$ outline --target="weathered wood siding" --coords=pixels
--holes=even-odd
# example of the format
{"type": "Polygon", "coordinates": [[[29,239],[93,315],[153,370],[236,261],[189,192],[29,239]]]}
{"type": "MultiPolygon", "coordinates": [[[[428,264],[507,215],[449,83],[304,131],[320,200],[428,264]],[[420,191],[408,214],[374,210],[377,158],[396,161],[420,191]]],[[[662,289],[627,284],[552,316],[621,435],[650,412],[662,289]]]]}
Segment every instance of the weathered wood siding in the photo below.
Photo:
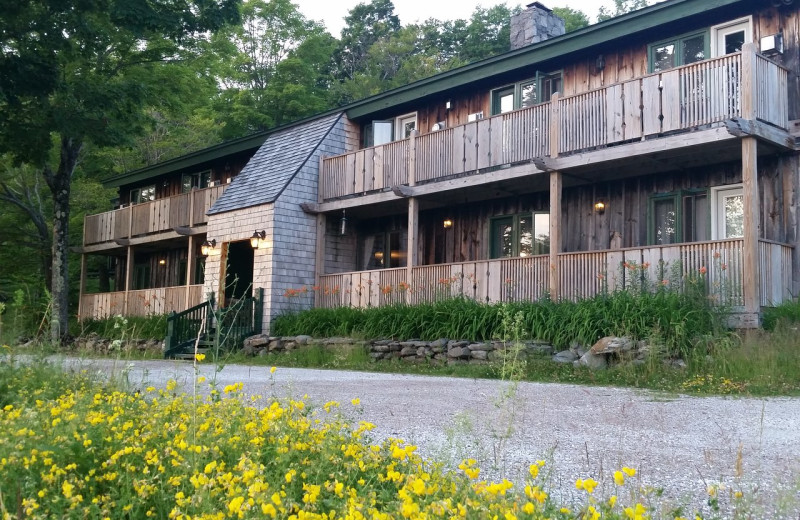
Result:
{"type": "MultiPolygon", "coordinates": [[[[534,75],[537,68],[545,72],[561,70],[563,78],[561,97],[579,94],[595,89],[645,76],[648,72],[647,45],[660,40],[701,29],[746,16],[746,12],[727,12],[714,19],[709,18],[686,24],[676,24],[656,34],[647,33],[638,43],[623,45],[618,44],[567,59],[533,66],[530,70],[521,70],[518,74],[475,88],[452,92],[444,96],[425,100],[415,107],[406,107],[395,114],[385,114],[385,118],[397,116],[414,111],[418,112],[417,127],[421,135],[430,132],[433,125],[442,121],[449,127],[465,124],[469,114],[482,111],[485,117],[491,116],[491,90],[530,78],[534,75]],[[602,54],[605,64],[601,71],[597,67],[597,57],[602,54]],[[445,104],[448,99],[451,103],[450,111],[445,108],[445,104]]],[[[797,75],[800,70],[800,13],[795,6],[782,8],[768,7],[753,14],[753,42],[758,43],[761,37],[783,32],[784,42],[784,53],[773,58],[789,69],[789,119],[800,119],[800,80],[797,75]]]]}
{"type": "MultiPolygon", "coordinates": [[[[561,220],[564,252],[591,251],[609,249],[611,234],[616,231],[622,236],[622,248],[648,246],[647,223],[649,197],[654,194],[742,183],[740,162],[735,161],[716,166],[699,168],[671,174],[645,175],[638,177],[577,187],[564,188],[561,220]],[[600,198],[606,203],[606,210],[602,215],[594,211],[594,203],[600,198]]],[[[489,252],[489,224],[492,217],[530,212],[549,212],[549,192],[540,192],[481,202],[458,205],[420,212],[420,263],[424,265],[486,260],[489,252]],[[442,221],[447,218],[453,221],[452,229],[444,229],[442,221]]],[[[794,243],[796,235],[795,177],[798,165],[795,157],[780,157],[759,158],[759,177],[761,238],[783,243],[794,243]]]]}

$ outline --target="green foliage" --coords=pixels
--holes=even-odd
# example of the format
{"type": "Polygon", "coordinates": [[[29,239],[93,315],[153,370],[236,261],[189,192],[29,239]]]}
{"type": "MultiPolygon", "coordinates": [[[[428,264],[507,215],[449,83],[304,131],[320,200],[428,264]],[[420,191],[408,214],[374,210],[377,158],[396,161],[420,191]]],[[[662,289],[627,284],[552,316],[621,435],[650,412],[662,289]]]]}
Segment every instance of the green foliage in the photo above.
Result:
{"type": "Polygon", "coordinates": [[[565,31],[568,33],[573,31],[590,25],[589,17],[581,11],[567,7],[555,7],[552,9],[553,13],[565,20],[565,31]]]}
{"type": "Polygon", "coordinates": [[[154,315],[156,316],[138,317],[130,316],[125,318],[119,317],[114,317],[98,320],[84,320],[70,327],[81,336],[95,334],[104,339],[154,339],[161,340],[166,337],[167,315],[154,315]]]}
{"type": "Polygon", "coordinates": [[[762,325],[765,330],[771,331],[775,330],[778,325],[782,323],[787,326],[789,326],[800,323],[800,302],[796,301],[789,301],[774,307],[769,307],[764,310],[762,318],[762,325]]]}
{"type": "Polygon", "coordinates": [[[648,6],[648,0],[614,0],[615,7],[613,11],[604,7],[600,7],[597,18],[598,22],[604,21],[648,6]]]}
{"type": "Polygon", "coordinates": [[[555,302],[551,301],[484,304],[458,298],[410,306],[401,304],[367,309],[342,308],[330,309],[315,309],[278,317],[273,324],[274,333],[280,335],[308,334],[316,337],[337,336],[429,340],[444,338],[478,341],[506,338],[503,315],[510,315],[522,321],[520,339],[538,339],[547,341],[558,347],[568,347],[573,340],[590,345],[603,336],[626,335],[640,339],[650,338],[657,334],[667,352],[673,355],[690,353],[701,336],[715,334],[722,330],[720,312],[710,304],[706,298],[688,291],[674,291],[662,289],[653,291],[620,291],[576,302],[555,302]]]}

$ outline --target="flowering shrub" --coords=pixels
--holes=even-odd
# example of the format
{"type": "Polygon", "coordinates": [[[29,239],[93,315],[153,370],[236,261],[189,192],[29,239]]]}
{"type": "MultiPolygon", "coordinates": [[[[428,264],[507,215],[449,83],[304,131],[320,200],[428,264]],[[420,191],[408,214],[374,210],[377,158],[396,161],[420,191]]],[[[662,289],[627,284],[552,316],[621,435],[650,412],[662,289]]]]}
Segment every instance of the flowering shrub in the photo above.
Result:
{"type": "MultiPolygon", "coordinates": [[[[164,391],[148,388],[142,393],[130,393],[101,387],[84,376],[66,375],[57,371],[43,376],[41,367],[11,367],[8,363],[0,368],[3,384],[0,388],[0,445],[0,515],[3,519],[67,517],[108,518],[201,518],[378,519],[401,518],[598,519],[649,518],[650,510],[639,501],[634,469],[623,468],[613,474],[615,495],[602,499],[596,491],[597,481],[590,478],[576,480],[580,503],[567,506],[557,504],[547,493],[539,477],[544,460],[533,464],[524,483],[483,481],[474,460],[466,460],[453,472],[420,458],[415,447],[391,439],[379,445],[369,443],[368,432],[375,426],[363,421],[351,425],[336,414],[341,405],[332,401],[313,411],[303,401],[247,400],[240,394],[242,383],[231,385],[202,399],[173,393],[177,385],[172,380],[164,391]]],[[[361,406],[356,398],[349,405],[361,406]]]]}

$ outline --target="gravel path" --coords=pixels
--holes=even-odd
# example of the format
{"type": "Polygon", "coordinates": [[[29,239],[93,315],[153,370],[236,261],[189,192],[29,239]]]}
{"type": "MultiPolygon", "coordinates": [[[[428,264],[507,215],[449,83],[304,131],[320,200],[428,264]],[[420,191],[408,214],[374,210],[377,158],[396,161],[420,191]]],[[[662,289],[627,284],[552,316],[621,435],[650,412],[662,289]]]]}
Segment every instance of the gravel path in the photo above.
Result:
{"type": "MultiPolygon", "coordinates": [[[[536,459],[545,459],[551,471],[551,491],[566,501],[575,496],[574,479],[592,476],[606,486],[605,496],[612,494],[610,473],[624,465],[637,468],[643,484],[663,489],[662,508],[687,503],[692,510],[705,506],[707,484],[724,483],[723,499],[733,489],[742,489],[753,501],[754,518],[800,518],[800,398],[774,398],[770,399],[678,396],[638,390],[556,384],[521,383],[506,399],[501,396],[510,386],[497,381],[324,370],[280,368],[271,376],[269,368],[229,364],[215,376],[219,386],[243,381],[245,393],[299,398],[305,394],[313,405],[336,399],[356,417],[376,424],[375,437],[397,437],[419,446],[421,453],[457,464],[465,456],[477,459],[485,477],[518,479],[536,459]],[[362,404],[354,411],[349,402],[358,396],[362,404]]],[[[193,381],[192,363],[175,361],[123,361],[64,358],[66,365],[97,370],[106,375],[126,373],[131,384],[163,387],[172,377],[185,387],[193,381]]],[[[209,379],[214,378],[214,365],[203,364],[199,371],[209,379]]]]}

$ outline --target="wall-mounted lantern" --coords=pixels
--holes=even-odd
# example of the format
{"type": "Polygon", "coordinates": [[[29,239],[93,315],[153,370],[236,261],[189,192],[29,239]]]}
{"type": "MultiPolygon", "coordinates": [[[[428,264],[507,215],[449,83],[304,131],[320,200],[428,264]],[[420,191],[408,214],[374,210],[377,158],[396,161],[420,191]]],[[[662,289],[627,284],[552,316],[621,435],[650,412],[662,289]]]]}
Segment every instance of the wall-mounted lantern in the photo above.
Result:
{"type": "Polygon", "coordinates": [[[216,246],[217,243],[215,239],[213,239],[210,241],[207,240],[202,244],[201,249],[201,254],[204,256],[208,256],[213,251],[216,246]]]}
{"type": "Polygon", "coordinates": [[[606,208],[606,203],[602,200],[598,200],[594,205],[594,210],[599,214],[603,214],[606,208]]]}
{"type": "Polygon", "coordinates": [[[444,229],[448,229],[452,228],[453,224],[453,220],[448,218],[443,221],[443,227],[444,229]]]}
{"type": "Polygon", "coordinates": [[[253,249],[257,249],[265,246],[266,240],[266,230],[260,231],[255,231],[250,239],[250,244],[253,249]]]}
{"type": "Polygon", "coordinates": [[[342,210],[342,216],[340,221],[340,225],[339,234],[342,236],[346,235],[347,229],[347,225],[346,210],[342,210]]]}

